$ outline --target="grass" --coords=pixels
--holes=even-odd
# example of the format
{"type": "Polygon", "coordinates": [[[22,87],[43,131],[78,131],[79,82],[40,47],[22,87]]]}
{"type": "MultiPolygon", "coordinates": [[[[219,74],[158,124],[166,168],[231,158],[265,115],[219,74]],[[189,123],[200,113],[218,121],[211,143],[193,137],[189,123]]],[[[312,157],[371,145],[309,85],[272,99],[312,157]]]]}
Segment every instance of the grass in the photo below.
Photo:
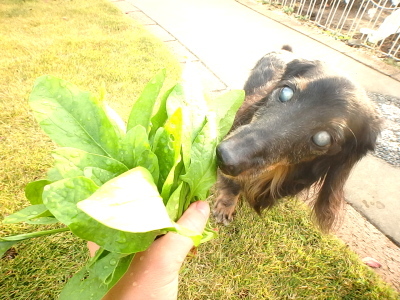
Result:
{"type": "Polygon", "coordinates": [[[398,295],[378,279],[377,275],[361,263],[358,257],[348,249],[346,245],[331,235],[322,235],[310,222],[308,209],[299,201],[291,199],[283,201],[261,218],[250,209],[247,204],[242,204],[234,222],[228,227],[218,226],[219,238],[201,246],[196,255],[187,260],[182,271],[180,295],[180,299],[303,299],[377,299],[397,299],[398,295]]]}
{"type": "MultiPolygon", "coordinates": [[[[132,21],[126,18],[106,0],[44,1],[29,1],[3,0],[0,6],[0,100],[0,208],[2,217],[28,205],[23,192],[26,183],[43,177],[51,162],[49,152],[55,147],[41,131],[29,112],[27,99],[35,78],[44,74],[51,74],[73,82],[84,89],[96,92],[103,86],[107,92],[106,99],[117,112],[125,117],[132,100],[136,98],[147,81],[161,68],[166,67],[172,80],[177,79],[180,73],[179,64],[166,49],[164,45],[132,21]]],[[[260,219],[245,205],[240,209],[236,220],[231,226],[219,228],[220,237],[203,245],[187,260],[182,269],[179,299],[398,299],[398,295],[365,266],[340,242],[330,236],[321,235],[309,222],[308,210],[298,201],[286,201],[260,219]]],[[[84,241],[77,239],[69,232],[54,236],[32,240],[15,245],[17,256],[0,259],[0,299],[55,299],[63,285],[85,262],[88,256],[84,241]]],[[[37,230],[30,225],[1,225],[0,236],[37,230]]]]}
{"type": "MultiPolygon", "coordinates": [[[[169,85],[179,77],[180,65],[168,51],[162,42],[156,39],[141,27],[127,18],[109,2],[104,0],[46,1],[28,1],[2,0],[0,6],[0,186],[0,215],[5,216],[28,205],[24,195],[24,187],[29,182],[43,177],[51,164],[50,151],[55,147],[39,128],[29,111],[27,100],[35,79],[44,74],[51,74],[72,82],[82,88],[96,93],[103,87],[107,92],[105,99],[121,116],[127,117],[127,109],[138,96],[146,83],[162,68],[167,68],[170,79],[169,85]]],[[[80,269],[87,258],[87,253],[84,242],[73,238],[71,234],[67,233],[52,237],[42,238],[18,244],[16,248],[18,254],[15,259],[0,259],[0,299],[56,299],[59,291],[67,279],[80,269]]],[[[38,227],[17,224],[4,226],[0,224],[0,236],[39,230],[38,227]]],[[[42,230],[51,228],[42,226],[42,230]]]]}

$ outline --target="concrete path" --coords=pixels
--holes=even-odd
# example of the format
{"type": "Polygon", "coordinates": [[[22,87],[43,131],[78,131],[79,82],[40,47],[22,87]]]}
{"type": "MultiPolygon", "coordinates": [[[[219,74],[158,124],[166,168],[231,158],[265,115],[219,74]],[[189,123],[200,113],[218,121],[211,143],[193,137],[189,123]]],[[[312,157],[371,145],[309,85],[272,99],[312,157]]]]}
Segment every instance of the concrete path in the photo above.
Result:
{"type": "MultiPolygon", "coordinates": [[[[400,71],[365,55],[329,37],[274,12],[263,12],[255,2],[248,0],[162,0],[112,0],[112,2],[124,12],[139,21],[150,31],[160,38],[182,62],[192,61],[199,65],[207,90],[217,92],[227,89],[241,88],[255,62],[266,53],[280,48],[284,44],[290,44],[297,53],[318,59],[324,60],[341,69],[362,84],[368,91],[400,97],[400,71]]],[[[346,197],[349,203],[367,218],[367,219],[400,247],[400,170],[372,156],[368,156],[358,164],[346,186],[346,197]]]]}

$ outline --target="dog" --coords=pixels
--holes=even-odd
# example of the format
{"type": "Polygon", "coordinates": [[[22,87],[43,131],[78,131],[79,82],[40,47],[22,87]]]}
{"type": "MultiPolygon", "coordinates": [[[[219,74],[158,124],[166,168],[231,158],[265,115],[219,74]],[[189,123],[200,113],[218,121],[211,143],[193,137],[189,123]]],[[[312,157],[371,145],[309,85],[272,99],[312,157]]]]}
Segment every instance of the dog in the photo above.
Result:
{"type": "Polygon", "coordinates": [[[262,210],[272,207],[278,199],[296,195],[313,187],[316,192],[312,207],[312,215],[318,227],[323,231],[329,231],[333,226],[343,203],[343,188],[351,170],[357,162],[370,151],[374,150],[381,126],[381,120],[374,106],[363,89],[346,77],[333,70],[320,60],[310,60],[296,56],[289,45],[284,45],[280,51],[268,53],[257,62],[244,86],[246,99],[236,114],[232,129],[216,149],[218,166],[217,195],[213,210],[213,214],[217,222],[227,225],[233,220],[235,209],[241,194],[260,215],[262,210]]]}

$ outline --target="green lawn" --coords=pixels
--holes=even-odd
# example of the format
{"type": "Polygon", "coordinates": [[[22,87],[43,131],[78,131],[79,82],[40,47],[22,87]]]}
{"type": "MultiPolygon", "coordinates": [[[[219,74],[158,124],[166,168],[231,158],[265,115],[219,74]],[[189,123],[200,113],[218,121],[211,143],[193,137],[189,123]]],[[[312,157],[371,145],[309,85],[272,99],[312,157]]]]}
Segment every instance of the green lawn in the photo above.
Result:
{"type": "MultiPolygon", "coordinates": [[[[27,100],[35,79],[44,74],[51,74],[67,80],[85,89],[98,94],[102,88],[106,90],[105,100],[121,115],[125,117],[130,107],[147,81],[155,75],[160,68],[167,68],[170,79],[168,86],[180,76],[180,65],[162,43],[121,13],[106,0],[35,0],[2,0],[0,7],[0,210],[3,217],[29,204],[24,196],[24,186],[29,182],[43,177],[51,162],[50,151],[55,147],[41,131],[29,111],[27,100]]],[[[284,202],[261,218],[254,213],[245,205],[241,208],[234,223],[228,227],[219,227],[219,238],[198,247],[197,254],[189,258],[182,269],[179,299],[398,299],[398,295],[383,282],[340,242],[331,236],[322,235],[309,223],[308,210],[300,203],[293,200],[284,202]]],[[[84,263],[88,256],[84,241],[78,240],[70,233],[64,233],[52,237],[40,238],[17,244],[15,257],[6,257],[0,260],[0,299],[55,299],[63,285],[84,263]]],[[[32,225],[1,225],[0,236],[39,230],[32,225]]],[[[40,230],[54,227],[41,225],[40,230]]]]}

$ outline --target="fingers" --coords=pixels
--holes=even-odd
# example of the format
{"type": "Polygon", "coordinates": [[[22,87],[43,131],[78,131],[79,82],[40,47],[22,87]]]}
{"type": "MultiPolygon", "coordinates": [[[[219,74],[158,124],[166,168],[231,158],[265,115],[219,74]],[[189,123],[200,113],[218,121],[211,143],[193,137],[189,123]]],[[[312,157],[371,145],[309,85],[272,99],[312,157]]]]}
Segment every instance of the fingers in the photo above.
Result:
{"type": "Polygon", "coordinates": [[[100,247],[100,245],[99,247],[96,243],[89,241],[87,242],[87,246],[89,250],[90,257],[94,257],[94,256],[96,252],[100,247]]]}
{"type": "MultiPolygon", "coordinates": [[[[191,204],[178,221],[178,224],[201,234],[205,227],[210,214],[210,209],[209,204],[205,201],[198,201],[191,204]]],[[[175,259],[178,258],[179,262],[184,262],[183,261],[187,254],[193,246],[193,243],[191,239],[187,237],[171,232],[161,238],[155,241],[148,251],[151,251],[151,249],[158,249],[162,248],[166,249],[170,249],[169,253],[174,256],[175,259]]]]}
{"type": "MultiPolygon", "coordinates": [[[[179,270],[185,258],[194,244],[190,238],[174,233],[170,232],[158,239],[145,251],[136,253],[128,270],[118,283],[111,289],[105,299],[149,299],[150,296],[156,299],[177,299],[178,281],[179,270]],[[123,294],[126,298],[121,297],[123,294]]],[[[210,213],[210,208],[208,203],[204,201],[197,201],[190,205],[179,220],[178,224],[201,234],[203,232],[210,213]]]]}
{"type": "Polygon", "coordinates": [[[209,204],[205,201],[199,201],[192,203],[189,207],[184,213],[177,223],[180,225],[197,232],[202,233],[204,229],[210,214],[210,209],[209,204]]]}

